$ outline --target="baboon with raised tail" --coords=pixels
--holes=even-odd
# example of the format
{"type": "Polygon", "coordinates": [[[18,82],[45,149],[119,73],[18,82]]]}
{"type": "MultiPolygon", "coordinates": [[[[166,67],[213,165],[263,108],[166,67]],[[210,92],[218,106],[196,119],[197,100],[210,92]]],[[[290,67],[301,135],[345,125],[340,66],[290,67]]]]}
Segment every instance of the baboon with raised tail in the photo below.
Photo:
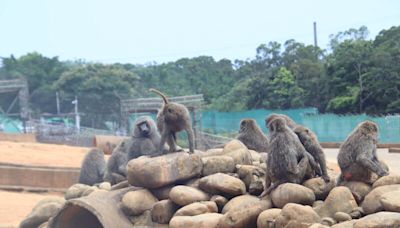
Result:
{"type": "Polygon", "coordinates": [[[184,105],[173,102],[169,102],[167,98],[164,94],[159,91],[155,89],[148,90],[157,94],[161,96],[164,102],[164,104],[161,109],[158,113],[157,118],[157,123],[158,123],[161,135],[160,146],[159,144],[158,150],[161,154],[164,148],[165,143],[166,141],[169,147],[169,152],[173,152],[177,151],[176,138],[176,133],[183,130],[187,133],[188,137],[189,147],[189,152],[194,154],[194,133],[192,127],[190,114],[188,110],[184,105]]]}

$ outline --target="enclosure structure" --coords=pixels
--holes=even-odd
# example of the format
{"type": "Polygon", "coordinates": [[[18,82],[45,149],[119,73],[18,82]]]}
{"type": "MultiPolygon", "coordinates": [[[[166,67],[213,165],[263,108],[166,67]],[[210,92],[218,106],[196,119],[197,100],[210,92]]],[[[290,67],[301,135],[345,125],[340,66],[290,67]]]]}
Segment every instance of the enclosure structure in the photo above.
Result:
{"type": "MultiPolygon", "coordinates": [[[[121,100],[121,115],[122,123],[125,123],[127,127],[127,132],[131,131],[130,127],[129,116],[133,114],[137,115],[137,116],[149,113],[153,114],[158,112],[158,110],[162,107],[163,103],[163,98],[155,97],[153,98],[125,99],[121,100]]],[[[202,93],[201,94],[193,95],[173,97],[169,98],[168,97],[169,101],[179,103],[186,106],[189,110],[191,114],[192,118],[192,124],[195,136],[196,148],[198,147],[199,137],[199,133],[201,130],[201,111],[204,100],[202,93]]]]}
{"type": "Polygon", "coordinates": [[[7,116],[21,116],[19,117],[23,120],[24,126],[24,131],[25,129],[25,123],[29,116],[29,95],[28,84],[26,80],[24,79],[16,79],[14,80],[0,80],[0,94],[3,93],[11,93],[16,92],[18,93],[4,113],[7,116]],[[17,100],[19,100],[20,112],[18,113],[10,113],[10,112],[14,106],[17,100]]]}

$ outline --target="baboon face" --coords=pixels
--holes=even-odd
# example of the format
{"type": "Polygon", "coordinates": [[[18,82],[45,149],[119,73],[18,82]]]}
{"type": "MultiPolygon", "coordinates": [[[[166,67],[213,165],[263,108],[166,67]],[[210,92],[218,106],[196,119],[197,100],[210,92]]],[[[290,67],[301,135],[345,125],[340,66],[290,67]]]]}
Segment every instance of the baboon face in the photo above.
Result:
{"type": "Polygon", "coordinates": [[[139,130],[141,136],[148,136],[150,132],[150,126],[147,121],[144,121],[139,123],[138,124],[137,126],[139,130]]]}
{"type": "Polygon", "coordinates": [[[243,119],[240,124],[239,134],[240,133],[245,132],[252,128],[255,124],[254,120],[250,119],[243,119]]]}
{"type": "Polygon", "coordinates": [[[270,123],[267,126],[271,132],[276,131],[283,131],[286,127],[286,123],[284,119],[280,117],[275,117],[277,118],[272,119],[270,123]]]}
{"type": "Polygon", "coordinates": [[[139,137],[146,137],[150,136],[155,129],[155,124],[153,120],[149,117],[140,117],[135,121],[134,136],[139,137]]]}

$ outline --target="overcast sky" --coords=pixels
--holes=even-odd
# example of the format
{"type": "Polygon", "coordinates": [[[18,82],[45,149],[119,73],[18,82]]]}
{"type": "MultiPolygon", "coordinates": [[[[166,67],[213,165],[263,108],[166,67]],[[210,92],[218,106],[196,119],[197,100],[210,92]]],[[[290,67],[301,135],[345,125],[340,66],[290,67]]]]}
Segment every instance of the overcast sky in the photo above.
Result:
{"type": "Polygon", "coordinates": [[[317,22],[319,47],[327,48],[329,35],[352,28],[358,28],[363,25],[367,26],[370,32],[370,38],[376,37],[380,30],[400,25],[400,0],[319,0],[282,0],[278,1],[256,0],[237,1],[233,0],[200,0],[196,1],[184,0],[108,0],[0,0],[0,56],[6,57],[12,54],[18,57],[32,51],[36,51],[48,57],[59,56],[61,60],[70,60],[83,59],[87,61],[133,63],[164,62],[176,60],[183,57],[193,57],[201,55],[213,56],[217,60],[223,58],[244,60],[255,56],[255,49],[260,44],[275,41],[282,42],[292,39],[308,44],[313,44],[313,21],[317,22]]]}

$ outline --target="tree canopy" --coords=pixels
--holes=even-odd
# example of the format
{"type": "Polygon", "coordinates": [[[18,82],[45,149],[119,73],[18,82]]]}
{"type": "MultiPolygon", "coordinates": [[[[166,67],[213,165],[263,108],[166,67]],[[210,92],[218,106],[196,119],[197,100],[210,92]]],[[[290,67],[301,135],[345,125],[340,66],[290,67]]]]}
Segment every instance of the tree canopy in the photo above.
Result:
{"type": "MultiPolygon", "coordinates": [[[[380,32],[374,39],[368,39],[368,29],[363,26],[357,29],[350,29],[331,36],[330,48],[325,50],[298,42],[292,39],[282,44],[274,41],[257,46],[254,58],[246,60],[234,60],[222,59],[218,61],[209,56],[201,56],[193,58],[183,58],[173,62],[146,65],[89,63],[78,61],[61,61],[56,57],[46,57],[36,52],[26,54],[18,58],[13,56],[3,57],[0,69],[0,80],[24,77],[28,79],[32,115],[38,115],[43,112],[56,113],[55,93],[59,91],[63,113],[70,112],[73,107],[71,102],[77,95],[85,126],[104,127],[104,121],[115,121],[119,119],[119,100],[125,98],[146,97],[155,95],[148,93],[148,88],[153,87],[159,89],[169,96],[176,96],[203,93],[206,103],[206,108],[224,111],[234,111],[263,108],[270,109],[282,109],[306,107],[316,107],[322,112],[347,113],[364,113],[376,115],[400,112],[400,25],[380,32]]],[[[13,96],[0,96],[0,105],[10,104],[13,96]]]]}

